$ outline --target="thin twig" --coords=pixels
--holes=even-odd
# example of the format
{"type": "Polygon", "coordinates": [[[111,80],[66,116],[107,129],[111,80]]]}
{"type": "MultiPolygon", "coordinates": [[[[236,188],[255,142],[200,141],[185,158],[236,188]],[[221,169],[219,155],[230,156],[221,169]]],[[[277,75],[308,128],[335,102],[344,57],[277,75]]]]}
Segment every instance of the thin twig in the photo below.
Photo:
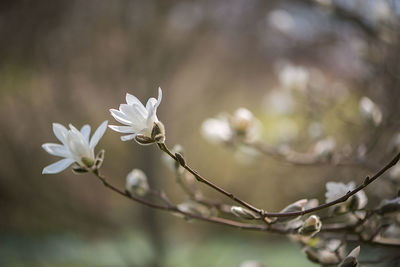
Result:
{"type": "Polygon", "coordinates": [[[333,201],[322,204],[316,207],[301,211],[291,212],[266,212],[261,209],[259,209],[239,198],[233,194],[218,186],[203,177],[190,167],[186,163],[182,165],[178,159],[167,147],[164,143],[158,143],[159,148],[166,153],[172,158],[179,163],[188,171],[199,181],[207,185],[230,198],[236,202],[249,209],[254,212],[258,213],[262,218],[267,217],[282,217],[299,216],[303,215],[324,209],[329,207],[346,201],[352,196],[366,187],[370,184],[377,179],[389,169],[395,165],[400,159],[400,152],[386,165],[377,172],[371,178],[367,176],[364,180],[364,182],[354,189],[355,190],[350,191],[345,195],[333,201]]]}

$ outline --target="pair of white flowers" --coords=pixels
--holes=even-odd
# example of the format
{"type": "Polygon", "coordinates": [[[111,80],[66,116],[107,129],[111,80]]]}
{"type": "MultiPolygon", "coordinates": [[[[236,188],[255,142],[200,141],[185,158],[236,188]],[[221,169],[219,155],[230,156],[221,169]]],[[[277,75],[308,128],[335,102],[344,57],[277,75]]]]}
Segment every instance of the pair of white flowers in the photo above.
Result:
{"type": "MultiPolygon", "coordinates": [[[[62,125],[57,123],[53,123],[53,132],[61,144],[49,143],[42,144],[42,148],[51,155],[64,158],[44,168],[42,174],[52,174],[61,172],[74,163],[78,164],[78,168],[87,169],[93,168],[96,160],[94,149],[106,130],[108,122],[104,121],[98,128],[90,139],[90,135],[91,129],[89,125],[85,125],[79,130],[70,124],[68,129],[62,125]]],[[[135,96],[128,93],[126,95],[126,104],[121,104],[118,110],[114,109],[110,109],[111,114],[116,120],[125,125],[121,126],[110,125],[109,127],[115,131],[126,134],[120,138],[123,142],[134,139],[140,144],[144,145],[156,142],[165,142],[165,133],[163,124],[159,121],[156,114],[158,106],[160,105],[162,97],[162,91],[160,87],[158,90],[158,99],[150,98],[147,102],[145,107],[135,96]]]]}
{"type": "Polygon", "coordinates": [[[253,115],[248,109],[244,108],[238,108],[233,115],[224,114],[220,114],[217,118],[210,118],[204,121],[201,128],[202,135],[207,139],[212,142],[217,143],[226,143],[231,141],[235,138],[243,138],[250,142],[256,140],[260,137],[261,131],[261,124],[253,115]]]}

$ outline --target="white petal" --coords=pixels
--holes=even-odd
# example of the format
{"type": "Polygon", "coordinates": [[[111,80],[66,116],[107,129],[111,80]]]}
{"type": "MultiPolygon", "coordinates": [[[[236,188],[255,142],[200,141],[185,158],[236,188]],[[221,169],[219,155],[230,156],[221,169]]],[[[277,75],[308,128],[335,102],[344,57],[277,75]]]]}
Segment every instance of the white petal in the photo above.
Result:
{"type": "Polygon", "coordinates": [[[65,140],[68,130],[62,125],[58,123],[53,123],[53,131],[58,140],[64,144],[65,144],[66,141],[65,140]]]}
{"type": "Polygon", "coordinates": [[[131,123],[130,119],[122,112],[118,110],[114,109],[110,109],[111,115],[119,122],[126,125],[130,125],[131,123]]]}
{"type": "Polygon", "coordinates": [[[149,98],[146,104],[146,109],[149,114],[150,110],[156,108],[157,102],[157,100],[156,99],[152,97],[153,98],[149,98]]]}
{"type": "Polygon", "coordinates": [[[142,128],[145,123],[145,120],[147,116],[147,111],[144,111],[144,114],[143,111],[144,107],[141,107],[137,105],[132,105],[122,104],[121,106],[120,104],[120,109],[129,119],[131,123],[131,125],[134,124],[142,128]]]}
{"type": "Polygon", "coordinates": [[[136,133],[134,134],[129,135],[121,136],[121,140],[123,141],[127,141],[131,140],[136,137],[137,134],[136,133]]]}
{"type": "Polygon", "coordinates": [[[142,105],[142,104],[138,98],[128,93],[126,95],[126,100],[127,104],[131,105],[135,104],[142,105]]]}
{"type": "Polygon", "coordinates": [[[162,90],[160,86],[158,89],[158,96],[157,103],[155,108],[157,109],[161,102],[162,98],[162,90]]]}
{"type": "Polygon", "coordinates": [[[91,127],[87,124],[83,126],[80,131],[87,141],[88,142],[89,142],[89,138],[91,130],[91,127]]]}
{"type": "Polygon", "coordinates": [[[99,141],[104,134],[107,128],[108,121],[106,120],[99,126],[93,135],[90,141],[89,147],[92,149],[96,146],[99,141]]]}
{"type": "Polygon", "coordinates": [[[73,159],[67,158],[68,159],[63,159],[45,167],[42,172],[42,174],[53,174],[58,173],[64,170],[71,165],[74,161],[73,159]]]}
{"type": "Polygon", "coordinates": [[[134,127],[128,126],[123,126],[109,125],[108,127],[117,132],[124,133],[133,133],[137,132],[132,128],[134,127]]]}
{"type": "Polygon", "coordinates": [[[43,149],[50,154],[56,156],[65,157],[69,157],[70,155],[70,154],[67,148],[63,145],[51,143],[46,143],[42,145],[42,147],[43,149]]]}

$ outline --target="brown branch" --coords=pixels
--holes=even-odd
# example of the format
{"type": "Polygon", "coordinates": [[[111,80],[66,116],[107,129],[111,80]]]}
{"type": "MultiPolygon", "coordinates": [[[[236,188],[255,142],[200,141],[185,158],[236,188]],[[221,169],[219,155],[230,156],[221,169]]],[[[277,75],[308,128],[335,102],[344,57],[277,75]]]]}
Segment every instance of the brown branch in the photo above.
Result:
{"type": "Polygon", "coordinates": [[[236,202],[249,209],[254,212],[258,213],[262,218],[269,217],[282,217],[299,216],[303,215],[324,209],[329,207],[346,201],[352,196],[366,187],[381,176],[385,172],[396,164],[400,159],[400,152],[386,165],[377,172],[371,178],[367,176],[364,180],[364,182],[354,189],[355,190],[350,191],[345,195],[333,201],[320,205],[316,207],[301,211],[291,212],[266,212],[263,210],[257,208],[235,196],[235,195],[216,185],[203,177],[185,163],[182,159],[178,159],[167,147],[164,143],[158,143],[159,148],[166,153],[194,176],[198,181],[203,183],[207,185],[230,198],[236,202]]]}

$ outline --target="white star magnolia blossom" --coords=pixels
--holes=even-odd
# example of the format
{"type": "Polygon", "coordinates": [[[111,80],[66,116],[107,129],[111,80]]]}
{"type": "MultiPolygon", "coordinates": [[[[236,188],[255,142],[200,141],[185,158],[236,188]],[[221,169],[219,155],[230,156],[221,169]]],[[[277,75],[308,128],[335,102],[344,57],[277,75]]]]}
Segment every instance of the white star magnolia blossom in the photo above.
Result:
{"type": "Polygon", "coordinates": [[[226,142],[230,140],[232,138],[233,134],[229,122],[227,118],[223,116],[218,117],[220,118],[210,118],[204,121],[201,128],[201,132],[204,137],[210,141],[214,143],[226,142]]]}
{"type": "Polygon", "coordinates": [[[75,162],[82,167],[92,167],[87,165],[88,162],[95,162],[94,148],[106,131],[108,121],[104,121],[96,130],[91,139],[89,139],[91,128],[89,125],[84,125],[80,131],[70,124],[69,123],[70,130],[69,130],[59,123],[53,123],[53,131],[57,139],[63,144],[47,143],[43,144],[42,147],[45,151],[52,155],[65,158],[44,168],[42,172],[44,174],[53,174],[61,172],[75,162]]]}
{"type": "MultiPolygon", "coordinates": [[[[327,192],[325,194],[326,199],[326,203],[333,201],[347,194],[347,192],[351,191],[355,189],[355,183],[350,181],[347,185],[343,183],[339,182],[328,182],[326,185],[327,192]]],[[[358,207],[358,209],[361,209],[365,207],[368,201],[367,197],[364,191],[362,190],[360,191],[354,195],[358,197],[359,202],[358,207]]]]}
{"type": "MultiPolygon", "coordinates": [[[[128,141],[134,139],[140,144],[146,144],[139,141],[136,137],[142,136],[149,139],[153,139],[152,134],[153,127],[157,124],[161,127],[159,121],[156,114],[158,106],[160,105],[162,98],[162,92],[161,88],[158,88],[158,99],[152,98],[149,99],[146,104],[146,107],[134,96],[128,93],[126,95],[126,100],[127,104],[121,104],[118,110],[114,109],[110,109],[111,114],[116,120],[125,125],[123,126],[110,125],[109,127],[113,130],[121,133],[128,134],[120,137],[122,141],[128,141]]],[[[164,138],[160,141],[164,142],[164,138]]],[[[153,142],[149,142],[148,144],[153,142]]]]}

